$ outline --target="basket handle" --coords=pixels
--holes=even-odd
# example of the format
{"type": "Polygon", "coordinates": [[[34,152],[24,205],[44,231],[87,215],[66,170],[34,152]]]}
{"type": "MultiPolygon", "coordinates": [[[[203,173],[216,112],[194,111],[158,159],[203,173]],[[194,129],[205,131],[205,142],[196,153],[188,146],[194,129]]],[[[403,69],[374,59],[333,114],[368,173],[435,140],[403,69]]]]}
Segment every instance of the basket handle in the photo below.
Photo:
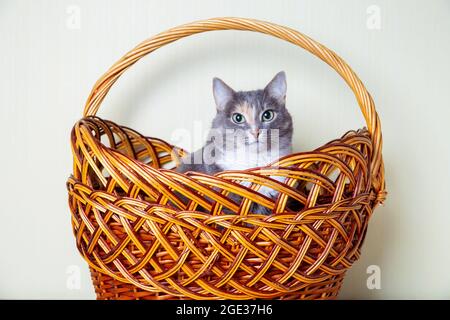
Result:
{"type": "Polygon", "coordinates": [[[381,152],[382,146],[381,124],[375,108],[373,100],[361,81],[352,70],[336,53],[298,31],[272,23],[246,18],[214,18],[181,25],[158,34],[146,40],[130,51],[111,67],[95,84],[86,102],[83,116],[95,116],[104,98],[117,79],[131,66],[141,58],[163,46],[182,38],[207,31],[224,30],[236,30],[260,32],[292,43],[308,51],[330,65],[346,82],[353,92],[365,119],[373,144],[373,152],[371,162],[372,183],[377,193],[377,202],[382,202],[384,198],[384,170],[381,152]]]}

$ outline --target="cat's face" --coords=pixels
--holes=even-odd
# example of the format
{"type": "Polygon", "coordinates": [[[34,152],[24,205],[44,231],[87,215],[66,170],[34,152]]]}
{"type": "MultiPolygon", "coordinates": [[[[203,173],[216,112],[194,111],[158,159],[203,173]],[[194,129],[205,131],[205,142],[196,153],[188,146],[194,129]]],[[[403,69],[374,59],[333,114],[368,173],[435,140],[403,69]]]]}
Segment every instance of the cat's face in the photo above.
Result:
{"type": "Polygon", "coordinates": [[[293,129],[291,116],[285,107],[286,89],[286,80],[284,72],[280,72],[273,79],[263,90],[247,91],[235,91],[225,84],[222,80],[215,78],[213,82],[213,89],[217,112],[216,116],[213,121],[212,130],[222,139],[215,139],[223,144],[223,148],[232,151],[231,148],[236,149],[255,149],[255,151],[265,150],[282,149],[290,148],[291,144],[293,129]]]}

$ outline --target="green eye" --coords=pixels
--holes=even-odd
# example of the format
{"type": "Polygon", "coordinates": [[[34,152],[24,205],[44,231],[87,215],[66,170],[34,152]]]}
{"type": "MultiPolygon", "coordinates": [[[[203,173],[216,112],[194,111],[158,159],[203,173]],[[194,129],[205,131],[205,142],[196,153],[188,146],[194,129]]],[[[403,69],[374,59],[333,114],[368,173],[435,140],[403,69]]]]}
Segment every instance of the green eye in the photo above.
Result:
{"type": "Polygon", "coordinates": [[[274,119],[275,114],[274,111],[270,110],[266,110],[262,115],[262,121],[264,122],[268,122],[274,119]]]}
{"type": "Polygon", "coordinates": [[[238,113],[234,113],[232,116],[232,121],[237,124],[241,124],[245,122],[245,118],[242,114],[238,113]]]}

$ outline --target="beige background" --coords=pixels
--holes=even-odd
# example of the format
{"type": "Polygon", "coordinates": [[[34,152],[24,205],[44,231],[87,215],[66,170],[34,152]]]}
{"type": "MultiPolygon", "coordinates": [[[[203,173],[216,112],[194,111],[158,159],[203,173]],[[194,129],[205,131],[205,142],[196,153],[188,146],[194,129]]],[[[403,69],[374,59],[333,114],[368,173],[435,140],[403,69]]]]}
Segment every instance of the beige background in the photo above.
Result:
{"type": "MultiPolygon", "coordinates": [[[[383,1],[379,0],[305,1],[81,1],[2,1],[0,5],[0,132],[2,137],[0,199],[0,298],[94,298],[86,265],[76,250],[71,230],[65,182],[72,169],[68,135],[74,122],[80,118],[83,104],[95,80],[123,54],[145,38],[175,25],[199,19],[220,16],[237,16],[258,18],[289,26],[305,33],[334,50],[346,60],[361,78],[375,99],[383,127],[388,200],[373,216],[361,259],[349,271],[340,297],[353,299],[432,298],[450,298],[450,210],[447,201],[450,195],[450,61],[450,1],[383,1]],[[373,264],[381,269],[381,289],[369,290],[366,285],[367,268],[373,264]],[[80,288],[66,285],[73,270],[80,270],[80,288]],[[379,29],[371,29],[379,11],[379,29]]],[[[288,104],[295,121],[295,150],[307,150],[365,124],[350,91],[336,73],[322,62],[294,46],[262,35],[239,32],[215,32],[192,37],[166,47],[138,63],[118,81],[104,103],[99,115],[133,127],[144,133],[173,141],[173,132],[177,129],[192,130],[195,122],[207,125],[214,113],[211,85],[212,76],[219,76],[236,88],[247,89],[263,87],[278,70],[285,70],[288,78],[288,104]]]]}

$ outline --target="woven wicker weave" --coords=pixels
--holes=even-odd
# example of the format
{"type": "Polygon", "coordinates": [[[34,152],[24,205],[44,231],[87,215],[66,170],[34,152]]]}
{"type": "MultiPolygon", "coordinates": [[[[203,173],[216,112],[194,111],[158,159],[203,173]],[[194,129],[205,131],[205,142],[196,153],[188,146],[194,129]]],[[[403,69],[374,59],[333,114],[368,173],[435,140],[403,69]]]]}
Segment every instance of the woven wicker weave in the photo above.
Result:
{"type": "Polygon", "coordinates": [[[176,27],[147,40],[128,53],[108,70],[96,83],[87,101],[83,117],[73,128],[71,139],[74,162],[73,173],[67,183],[73,228],[78,249],[90,267],[97,299],[323,299],[336,297],[346,272],[359,257],[369,219],[375,206],[385,199],[384,171],[381,153],[382,143],[380,123],[372,99],[361,82],[345,62],[333,52],[299,32],[267,22],[238,18],[217,18],[176,27]],[[290,42],[307,50],[327,63],[339,73],[353,91],[367,123],[367,129],[352,131],[313,151],[292,154],[267,167],[241,171],[226,171],[213,176],[197,173],[180,174],[171,170],[184,151],[161,140],[144,136],[133,130],[95,116],[100,104],[111,87],[124,71],[141,58],[164,45],[190,35],[207,31],[228,29],[255,31],[271,35],[290,42]],[[274,214],[268,216],[253,214],[248,210],[253,202],[270,208],[274,214]],[[279,192],[277,199],[266,198],[256,191],[262,186],[267,186],[279,192]],[[288,177],[283,184],[269,177],[276,175],[288,177]],[[243,198],[239,203],[229,199],[232,193],[243,198]],[[249,181],[251,186],[244,186],[241,181],[249,181]],[[330,179],[332,172],[338,178],[330,179]]]}

